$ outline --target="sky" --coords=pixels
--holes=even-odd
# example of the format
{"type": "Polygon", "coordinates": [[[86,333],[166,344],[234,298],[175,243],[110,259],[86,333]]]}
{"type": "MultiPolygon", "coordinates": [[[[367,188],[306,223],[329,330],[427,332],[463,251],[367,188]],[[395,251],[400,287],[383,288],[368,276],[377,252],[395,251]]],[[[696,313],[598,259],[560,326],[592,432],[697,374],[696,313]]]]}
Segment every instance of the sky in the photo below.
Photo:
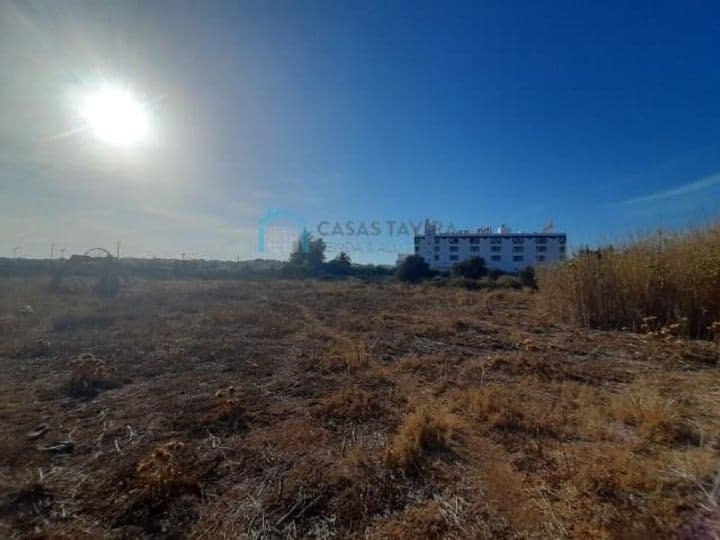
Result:
{"type": "Polygon", "coordinates": [[[516,230],[535,231],[552,222],[573,247],[625,240],[661,228],[675,230],[713,222],[720,214],[720,4],[709,2],[565,2],[275,1],[50,1],[0,3],[0,256],[48,257],[51,244],[66,255],[101,246],[113,251],[118,240],[124,256],[232,259],[272,258],[277,254],[257,240],[269,211],[281,217],[274,232],[304,226],[330,243],[329,256],[344,247],[357,262],[389,263],[412,247],[412,226],[428,218],[458,229],[506,224],[516,230]],[[103,84],[130,89],[148,111],[153,135],[142,144],[119,148],[100,140],[86,128],[76,98],[103,84]],[[379,236],[356,234],[360,223],[380,228],[379,236]]]}

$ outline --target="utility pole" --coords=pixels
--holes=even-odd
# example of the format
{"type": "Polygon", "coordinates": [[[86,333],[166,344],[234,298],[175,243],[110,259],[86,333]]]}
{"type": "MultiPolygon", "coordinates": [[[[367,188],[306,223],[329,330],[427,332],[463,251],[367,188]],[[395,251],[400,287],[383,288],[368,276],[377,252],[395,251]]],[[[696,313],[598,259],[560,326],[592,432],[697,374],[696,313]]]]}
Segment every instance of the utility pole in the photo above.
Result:
{"type": "Polygon", "coordinates": [[[54,257],[54,243],[51,243],[50,252],[50,260],[52,261],[54,257]]]}
{"type": "Polygon", "coordinates": [[[120,240],[118,240],[116,244],[116,257],[119,262],[120,256],[120,240]]]}

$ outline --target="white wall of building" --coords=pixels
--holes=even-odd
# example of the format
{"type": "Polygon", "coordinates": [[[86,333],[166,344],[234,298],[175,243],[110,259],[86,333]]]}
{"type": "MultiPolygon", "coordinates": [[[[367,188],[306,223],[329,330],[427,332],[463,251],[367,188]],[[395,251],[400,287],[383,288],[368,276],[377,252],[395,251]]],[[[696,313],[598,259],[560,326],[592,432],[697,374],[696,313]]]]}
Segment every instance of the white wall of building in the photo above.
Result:
{"type": "Polygon", "coordinates": [[[449,271],[454,264],[476,256],[484,259],[488,267],[508,272],[516,272],[528,266],[534,266],[557,262],[564,259],[566,255],[566,235],[562,233],[512,233],[505,229],[500,233],[495,234],[486,231],[474,233],[465,231],[449,234],[436,234],[434,225],[430,225],[425,228],[425,235],[415,236],[415,253],[423,257],[434,270],[449,271]]]}

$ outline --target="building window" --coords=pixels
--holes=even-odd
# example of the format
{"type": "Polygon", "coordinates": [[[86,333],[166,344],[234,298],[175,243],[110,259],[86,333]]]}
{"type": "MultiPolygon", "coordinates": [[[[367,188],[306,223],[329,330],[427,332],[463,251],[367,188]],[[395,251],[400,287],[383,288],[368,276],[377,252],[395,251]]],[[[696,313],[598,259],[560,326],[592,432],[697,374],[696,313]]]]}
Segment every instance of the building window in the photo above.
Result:
{"type": "Polygon", "coordinates": [[[563,255],[564,254],[566,250],[566,246],[565,245],[561,245],[560,247],[560,251],[563,255]]]}
{"type": "Polygon", "coordinates": [[[494,238],[490,238],[490,243],[493,244],[499,244],[502,242],[502,238],[496,237],[492,237],[494,238]]]}
{"type": "Polygon", "coordinates": [[[419,253],[420,249],[420,247],[416,245],[415,248],[415,252],[418,253],[419,253]]]}
{"type": "Polygon", "coordinates": [[[521,255],[515,255],[517,256],[513,256],[513,261],[523,261],[523,256],[521,255]]]}
{"type": "Polygon", "coordinates": [[[459,246],[450,246],[449,249],[450,252],[457,252],[459,248],[457,247],[459,246]]]}
{"type": "Polygon", "coordinates": [[[435,261],[439,260],[439,256],[437,255],[435,255],[434,258],[434,260],[437,260],[435,261]]]}
{"type": "Polygon", "coordinates": [[[513,237],[512,240],[512,242],[517,244],[524,243],[524,238],[522,237],[513,237]]]}
{"type": "Polygon", "coordinates": [[[473,244],[478,244],[480,241],[480,239],[478,238],[470,238],[470,243],[473,244]]]}
{"type": "Polygon", "coordinates": [[[491,258],[492,261],[499,261],[501,260],[501,256],[499,255],[492,255],[491,258]]]}
{"type": "Polygon", "coordinates": [[[471,252],[479,252],[479,247],[475,246],[472,246],[471,248],[471,252]]]}
{"type": "Polygon", "coordinates": [[[500,252],[501,250],[501,246],[491,246],[491,252],[500,252]]]}
{"type": "Polygon", "coordinates": [[[567,237],[563,236],[559,238],[559,243],[561,244],[565,244],[566,242],[566,238],[567,237]]]}
{"type": "Polygon", "coordinates": [[[535,239],[536,244],[546,244],[548,240],[548,238],[546,237],[539,237],[535,239]]]}
{"type": "Polygon", "coordinates": [[[545,258],[543,255],[539,255],[536,257],[536,261],[539,262],[544,262],[545,258]]]}
{"type": "Polygon", "coordinates": [[[440,243],[440,239],[439,238],[435,238],[434,241],[435,244],[439,244],[440,243]]]}
{"type": "Polygon", "coordinates": [[[542,253],[546,252],[547,250],[547,246],[536,246],[536,251],[542,253]]]}
{"type": "Polygon", "coordinates": [[[458,238],[450,238],[449,241],[450,244],[458,244],[459,240],[458,238]]]}
{"type": "Polygon", "coordinates": [[[457,261],[458,259],[458,255],[452,255],[448,258],[453,261],[457,261]]]}
{"type": "Polygon", "coordinates": [[[522,253],[523,251],[523,246],[513,246],[513,252],[518,253],[522,253]]]}
{"type": "Polygon", "coordinates": [[[435,248],[434,249],[436,253],[439,252],[440,249],[439,246],[435,246],[435,248]]]}

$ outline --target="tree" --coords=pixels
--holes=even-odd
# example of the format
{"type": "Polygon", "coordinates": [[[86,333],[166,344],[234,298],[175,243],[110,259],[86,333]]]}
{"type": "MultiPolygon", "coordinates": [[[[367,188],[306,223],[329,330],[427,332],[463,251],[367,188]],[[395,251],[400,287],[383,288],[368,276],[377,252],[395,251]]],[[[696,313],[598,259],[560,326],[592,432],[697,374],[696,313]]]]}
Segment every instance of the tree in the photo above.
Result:
{"type": "Polygon", "coordinates": [[[421,256],[415,255],[410,255],[397,267],[396,274],[399,280],[409,282],[417,282],[431,276],[432,272],[429,267],[428,263],[421,256]]]}
{"type": "Polygon", "coordinates": [[[478,279],[487,275],[488,271],[484,258],[478,257],[471,257],[471,258],[455,264],[452,269],[452,273],[457,276],[473,279],[478,279]]]}
{"type": "Polygon", "coordinates": [[[346,266],[350,266],[352,262],[350,255],[343,251],[341,251],[336,258],[336,259],[339,263],[344,265],[346,266]]]}
{"type": "Polygon", "coordinates": [[[322,238],[314,239],[308,230],[303,230],[290,255],[289,260],[290,265],[296,267],[314,271],[320,269],[324,261],[326,245],[322,238]]]}
{"type": "Polygon", "coordinates": [[[329,273],[336,275],[347,275],[351,273],[352,263],[350,256],[346,252],[342,251],[335,258],[327,263],[326,267],[329,273]]]}

